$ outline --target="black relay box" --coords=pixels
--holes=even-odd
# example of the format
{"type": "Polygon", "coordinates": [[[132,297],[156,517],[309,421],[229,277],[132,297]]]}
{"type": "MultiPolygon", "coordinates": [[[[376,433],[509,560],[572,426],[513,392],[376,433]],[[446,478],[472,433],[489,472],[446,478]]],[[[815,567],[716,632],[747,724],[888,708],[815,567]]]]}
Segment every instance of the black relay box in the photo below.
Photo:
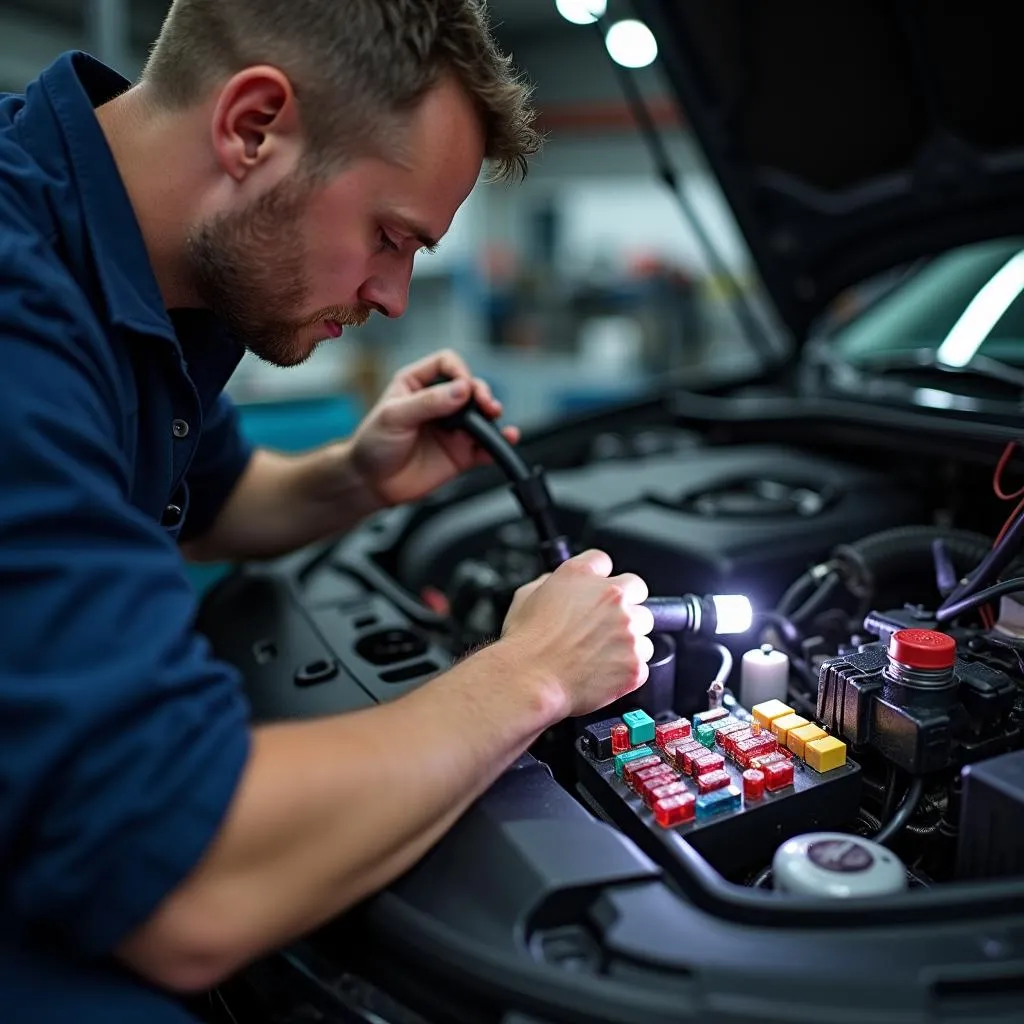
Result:
{"type": "Polygon", "coordinates": [[[965,767],[962,772],[963,788],[959,829],[957,872],[961,879],[1021,877],[1024,873],[1024,751],[1018,751],[965,767]]]}
{"type": "Polygon", "coordinates": [[[618,826],[659,862],[685,869],[678,845],[683,840],[724,876],[738,875],[768,860],[783,841],[804,832],[842,828],[856,817],[861,795],[861,768],[846,757],[845,745],[778,700],[753,707],[751,716],[741,717],[721,707],[697,714],[690,720],[667,713],[656,722],[640,710],[587,726],[577,740],[577,766],[582,796],[603,816],[618,826]]]}

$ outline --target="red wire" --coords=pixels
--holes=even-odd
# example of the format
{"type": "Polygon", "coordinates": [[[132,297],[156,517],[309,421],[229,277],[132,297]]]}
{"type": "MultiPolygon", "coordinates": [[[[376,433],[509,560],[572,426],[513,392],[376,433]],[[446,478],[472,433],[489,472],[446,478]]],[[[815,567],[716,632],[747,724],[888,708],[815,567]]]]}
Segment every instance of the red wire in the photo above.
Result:
{"type": "MultiPolygon", "coordinates": [[[[1024,486],[1011,494],[1004,491],[1002,485],[1002,476],[1012,456],[1018,445],[1018,441],[1014,440],[1007,444],[996,466],[993,477],[993,491],[997,498],[1004,501],[1009,501],[1021,499],[1017,505],[1005,521],[993,544],[993,549],[997,546],[1006,534],[1012,524],[1020,514],[1024,513],[1024,486]]],[[[978,610],[983,624],[988,629],[992,629],[996,621],[995,614],[989,605],[985,605],[978,610]]]]}
{"type": "Polygon", "coordinates": [[[993,548],[1001,541],[1008,531],[1011,525],[1021,512],[1024,512],[1024,498],[1016,506],[1011,514],[1007,518],[994,543],[993,548]]]}
{"type": "Polygon", "coordinates": [[[993,479],[993,489],[996,496],[1001,500],[1007,501],[1019,499],[1024,495],[1024,486],[1012,494],[1005,493],[1002,488],[1002,476],[1011,457],[1018,444],[1018,441],[1011,441],[1007,445],[997,464],[993,479]]]}

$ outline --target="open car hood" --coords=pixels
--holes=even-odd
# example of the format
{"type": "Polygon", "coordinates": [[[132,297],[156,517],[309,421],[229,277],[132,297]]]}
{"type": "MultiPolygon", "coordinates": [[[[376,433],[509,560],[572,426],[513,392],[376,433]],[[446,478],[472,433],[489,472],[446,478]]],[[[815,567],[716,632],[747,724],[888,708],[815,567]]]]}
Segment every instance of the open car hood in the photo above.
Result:
{"type": "Polygon", "coordinates": [[[1009,21],[1011,7],[984,0],[940,4],[908,0],[632,0],[636,10],[657,35],[665,72],[728,200],[780,315],[802,344],[811,325],[838,293],[883,271],[966,243],[1024,231],[1024,117],[1019,113],[1024,86],[1018,73],[1020,38],[1009,21]]]}

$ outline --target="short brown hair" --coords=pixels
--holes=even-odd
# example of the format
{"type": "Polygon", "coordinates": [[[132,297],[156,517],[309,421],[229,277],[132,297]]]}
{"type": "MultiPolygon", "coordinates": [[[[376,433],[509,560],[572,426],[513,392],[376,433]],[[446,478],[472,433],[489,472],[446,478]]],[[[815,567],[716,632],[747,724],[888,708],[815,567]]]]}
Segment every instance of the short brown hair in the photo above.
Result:
{"type": "Polygon", "coordinates": [[[541,147],[529,101],[530,91],[491,34],[484,0],[174,0],[142,76],[158,105],[181,109],[199,101],[219,82],[251,65],[274,65],[289,77],[298,98],[312,164],[322,171],[350,156],[374,150],[445,74],[455,74],[479,110],[486,138],[486,157],[495,167],[496,177],[508,180],[527,173],[527,159],[541,147]]]}

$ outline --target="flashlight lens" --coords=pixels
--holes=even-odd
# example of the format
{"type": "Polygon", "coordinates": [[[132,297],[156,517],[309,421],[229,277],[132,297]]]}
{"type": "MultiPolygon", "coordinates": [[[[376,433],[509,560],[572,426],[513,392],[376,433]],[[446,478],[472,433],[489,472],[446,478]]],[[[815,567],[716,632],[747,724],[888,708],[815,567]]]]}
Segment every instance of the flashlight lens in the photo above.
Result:
{"type": "Polygon", "coordinates": [[[715,607],[717,623],[716,633],[720,635],[745,633],[751,628],[753,616],[752,609],[749,599],[745,596],[739,595],[719,595],[712,598],[715,607]]]}

